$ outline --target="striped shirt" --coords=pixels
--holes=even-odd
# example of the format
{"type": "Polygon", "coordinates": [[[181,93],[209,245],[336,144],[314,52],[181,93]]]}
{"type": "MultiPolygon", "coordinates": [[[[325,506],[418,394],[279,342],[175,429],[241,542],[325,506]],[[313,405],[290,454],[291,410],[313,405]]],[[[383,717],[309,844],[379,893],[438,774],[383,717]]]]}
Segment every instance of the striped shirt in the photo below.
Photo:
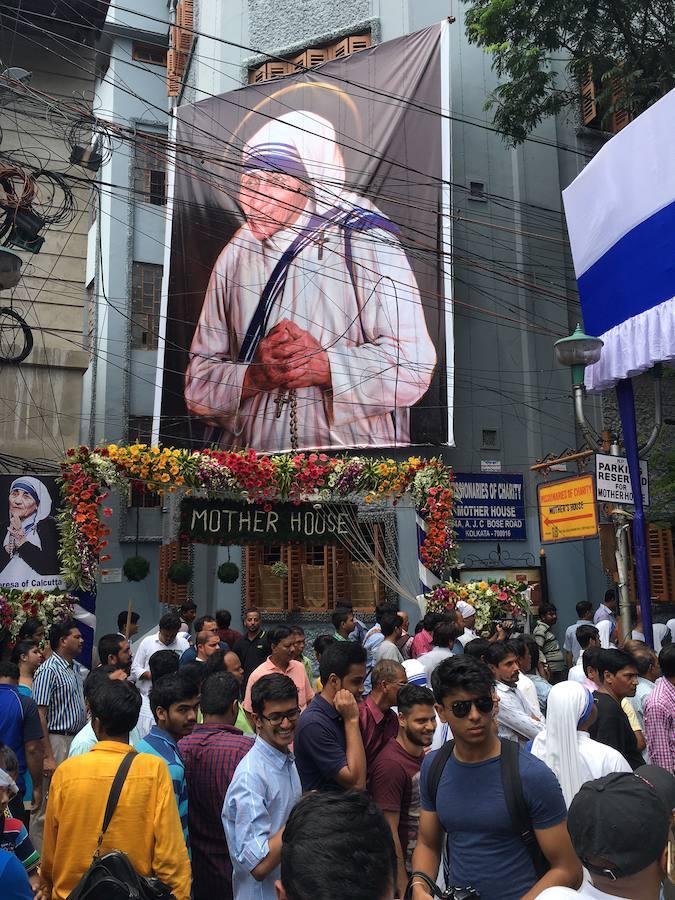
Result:
{"type": "Polygon", "coordinates": [[[35,849],[28,835],[26,827],[20,820],[13,817],[8,809],[4,810],[4,815],[0,816],[0,825],[2,829],[0,833],[0,848],[9,852],[13,852],[28,872],[36,867],[40,859],[39,853],[35,849]]]}
{"type": "Polygon", "coordinates": [[[655,687],[644,702],[644,710],[645,736],[651,764],[659,766],[669,772],[675,772],[675,685],[662,675],[655,683],[655,687]]]}
{"type": "Polygon", "coordinates": [[[171,777],[186,845],[190,853],[190,847],[188,829],[188,794],[184,763],[176,741],[168,732],[155,725],[145,738],[135,744],[135,749],[140,753],[149,753],[162,759],[166,762],[171,777]]]}
{"type": "Polygon", "coordinates": [[[83,693],[83,683],[73,663],[69,663],[55,652],[36,671],[33,683],[33,696],[36,704],[40,707],[48,707],[47,722],[49,732],[75,735],[87,722],[83,693]]]}

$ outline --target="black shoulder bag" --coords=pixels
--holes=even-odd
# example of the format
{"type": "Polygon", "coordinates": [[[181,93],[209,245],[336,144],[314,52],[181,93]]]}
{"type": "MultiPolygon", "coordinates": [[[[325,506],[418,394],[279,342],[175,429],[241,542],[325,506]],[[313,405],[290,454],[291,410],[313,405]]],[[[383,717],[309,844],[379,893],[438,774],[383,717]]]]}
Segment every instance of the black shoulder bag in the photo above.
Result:
{"type": "MultiPolygon", "coordinates": [[[[507,808],[514,830],[525,844],[538,880],[549,871],[550,865],[540,848],[533,830],[530,815],[523,795],[519,764],[519,745],[512,741],[502,740],[500,759],[502,780],[507,808]]],[[[454,749],[454,740],[445,743],[437,753],[430,767],[427,781],[429,797],[436,803],[438,787],[445,767],[454,749]]]]}
{"type": "Polygon", "coordinates": [[[116,808],[125,780],[137,752],[129,751],[120,765],[112,783],[96,848],[91,864],[69,896],[67,900],[176,900],[168,887],[157,878],[138,876],[126,854],[118,849],[101,856],[100,851],[104,835],[109,826],[116,808]]]}

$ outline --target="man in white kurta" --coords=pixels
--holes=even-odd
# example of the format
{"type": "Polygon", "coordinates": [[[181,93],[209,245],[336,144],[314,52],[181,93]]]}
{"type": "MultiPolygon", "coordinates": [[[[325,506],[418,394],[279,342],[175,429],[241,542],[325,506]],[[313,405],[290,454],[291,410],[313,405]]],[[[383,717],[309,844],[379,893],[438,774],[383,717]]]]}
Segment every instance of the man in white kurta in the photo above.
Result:
{"type": "Polygon", "coordinates": [[[251,447],[268,451],[326,447],[390,446],[410,443],[409,409],[428,391],[437,357],[427,330],[417,282],[392,224],[366,200],[334,187],[344,183],[344,165],[332,125],[314,114],[295,112],[267,123],[245,147],[240,201],[247,220],[216,260],[192,344],[184,389],[188,410],[216,427],[222,448],[251,447]]]}

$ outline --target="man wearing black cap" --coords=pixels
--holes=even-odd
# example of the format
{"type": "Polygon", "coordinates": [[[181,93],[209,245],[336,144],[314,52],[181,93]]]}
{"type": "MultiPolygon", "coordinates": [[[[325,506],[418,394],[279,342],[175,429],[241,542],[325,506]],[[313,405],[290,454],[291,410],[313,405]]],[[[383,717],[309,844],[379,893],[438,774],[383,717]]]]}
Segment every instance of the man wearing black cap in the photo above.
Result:
{"type": "Polygon", "coordinates": [[[675,777],[657,766],[642,766],[633,773],[614,773],[584,784],[570,805],[567,824],[574,850],[590,874],[591,884],[585,882],[577,892],[564,888],[549,888],[540,894],[538,900],[558,900],[575,897],[603,900],[607,898],[627,898],[631,900],[659,900],[667,869],[667,849],[675,805],[675,777]]]}

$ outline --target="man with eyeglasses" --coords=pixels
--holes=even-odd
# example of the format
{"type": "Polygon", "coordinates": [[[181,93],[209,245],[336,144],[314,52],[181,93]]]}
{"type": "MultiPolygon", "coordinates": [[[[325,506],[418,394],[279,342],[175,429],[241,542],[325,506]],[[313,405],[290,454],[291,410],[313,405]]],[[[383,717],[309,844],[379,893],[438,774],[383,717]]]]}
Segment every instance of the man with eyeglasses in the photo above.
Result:
{"type": "Polygon", "coordinates": [[[389,740],[397,736],[399,728],[398,717],[391,707],[396,706],[399,690],[407,684],[407,674],[402,664],[390,659],[384,659],[377,663],[371,672],[372,690],[368,697],[359,704],[359,721],[366,759],[367,775],[367,786],[370,781],[370,773],[377,757],[382,749],[389,740]]]}
{"type": "Polygon", "coordinates": [[[256,739],[251,749],[238,765],[226,794],[222,812],[222,820],[233,868],[233,895],[239,900],[276,900],[274,881],[280,877],[281,842],[284,827],[294,805],[300,798],[302,790],[293,755],[290,750],[300,712],[297,687],[287,675],[269,674],[256,681],[251,691],[252,716],[256,731],[256,739]]]}
{"type": "MultiPolygon", "coordinates": [[[[505,785],[503,773],[510,770],[502,759],[503,745],[497,734],[494,718],[497,700],[493,674],[484,663],[467,655],[444,660],[431,675],[437,714],[449,725],[454,743],[434,784],[431,778],[433,762],[443,749],[428,754],[422,765],[420,790],[421,808],[418,838],[412,861],[413,872],[421,872],[433,881],[437,875],[445,833],[447,837],[448,867],[446,882],[458,887],[472,887],[483,900],[531,900],[546,888],[557,885],[575,888],[581,883],[582,870],[573,850],[566,828],[566,806],[556,777],[546,765],[521,748],[514,748],[516,779],[505,785]],[[512,820],[505,797],[506,788],[519,786],[529,827],[549,869],[539,877],[519,827],[512,820]]],[[[433,894],[420,876],[414,883],[413,900],[424,900],[433,894]]]]}

